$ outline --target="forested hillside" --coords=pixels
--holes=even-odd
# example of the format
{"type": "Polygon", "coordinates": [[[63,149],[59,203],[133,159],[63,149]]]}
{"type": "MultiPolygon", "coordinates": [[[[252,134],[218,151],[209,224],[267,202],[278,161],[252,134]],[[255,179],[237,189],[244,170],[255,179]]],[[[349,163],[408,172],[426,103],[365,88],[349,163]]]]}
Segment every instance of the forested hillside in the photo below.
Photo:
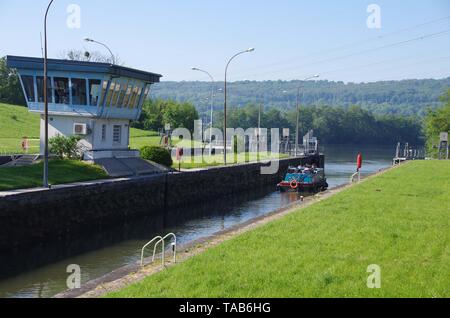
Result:
{"type": "MultiPolygon", "coordinates": [[[[319,105],[346,107],[353,105],[358,105],[377,114],[388,114],[424,116],[428,107],[435,109],[441,105],[440,98],[450,86],[450,78],[438,80],[429,79],[421,80],[414,80],[392,81],[354,84],[350,83],[322,81],[312,82],[290,81],[266,81],[262,82],[246,81],[230,83],[228,99],[231,107],[242,107],[249,103],[254,104],[262,103],[267,107],[274,107],[284,110],[288,110],[295,107],[298,86],[304,86],[301,90],[301,103],[306,106],[319,105]]],[[[199,113],[204,113],[210,106],[211,84],[207,82],[162,82],[152,88],[151,96],[163,99],[172,99],[182,102],[190,102],[197,106],[199,113]]],[[[223,102],[223,94],[221,90],[223,83],[218,82],[215,86],[216,95],[215,100],[216,107],[220,109],[223,102]]]]}

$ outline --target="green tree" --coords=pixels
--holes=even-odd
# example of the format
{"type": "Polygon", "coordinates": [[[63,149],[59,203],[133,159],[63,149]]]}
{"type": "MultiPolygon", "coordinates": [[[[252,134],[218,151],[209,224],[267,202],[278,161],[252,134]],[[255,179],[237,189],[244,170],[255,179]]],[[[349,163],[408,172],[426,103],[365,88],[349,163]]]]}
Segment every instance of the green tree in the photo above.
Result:
{"type": "Polygon", "coordinates": [[[166,124],[170,124],[173,129],[178,128],[186,128],[193,131],[194,127],[194,121],[198,119],[199,117],[198,113],[194,106],[190,103],[181,103],[171,100],[166,100],[159,99],[155,100],[149,100],[144,104],[142,113],[139,120],[133,124],[133,127],[149,130],[157,130],[164,127],[166,124]]]}
{"type": "Polygon", "coordinates": [[[426,144],[429,155],[435,156],[437,154],[437,150],[433,147],[438,144],[439,140],[439,134],[442,132],[450,132],[450,88],[446,93],[441,99],[444,104],[442,107],[434,111],[433,110],[429,110],[425,119],[425,126],[426,144]]]}
{"type": "Polygon", "coordinates": [[[21,87],[19,77],[16,71],[6,66],[6,58],[4,57],[0,59],[0,102],[11,104],[22,105],[26,106],[26,104],[21,87]]]}

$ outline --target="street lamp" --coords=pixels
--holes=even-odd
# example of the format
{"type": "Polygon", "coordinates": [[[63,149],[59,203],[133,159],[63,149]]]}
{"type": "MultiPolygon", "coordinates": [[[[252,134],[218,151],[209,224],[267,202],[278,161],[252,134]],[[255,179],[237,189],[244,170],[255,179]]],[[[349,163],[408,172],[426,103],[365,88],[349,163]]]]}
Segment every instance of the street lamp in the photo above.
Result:
{"type": "Polygon", "coordinates": [[[228,62],[225,69],[224,93],[224,165],[228,164],[227,163],[227,153],[226,149],[227,135],[227,74],[228,68],[232,60],[238,56],[242,54],[253,52],[256,49],[252,48],[240,52],[231,57],[228,62]]]}
{"type": "Polygon", "coordinates": [[[210,122],[210,129],[209,148],[209,154],[211,157],[212,153],[212,138],[213,118],[214,98],[214,90],[215,82],[213,76],[208,72],[202,69],[195,67],[190,68],[194,71],[198,71],[207,74],[211,80],[211,97],[210,122]]]}
{"type": "Polygon", "coordinates": [[[116,60],[114,55],[110,48],[105,44],[103,43],[90,38],[85,38],[84,41],[89,42],[96,43],[106,48],[109,52],[111,56],[111,62],[112,64],[116,64],[116,60]]]}
{"type": "Polygon", "coordinates": [[[48,107],[47,84],[47,76],[48,72],[47,67],[47,58],[48,54],[47,45],[47,19],[48,13],[52,4],[54,0],[51,0],[48,5],[45,15],[44,22],[44,77],[43,81],[44,91],[44,123],[45,121],[44,128],[44,162],[43,181],[43,185],[45,188],[49,188],[48,173],[49,172],[48,165],[49,158],[48,135],[48,107]]]}
{"type": "MultiPolygon", "coordinates": [[[[299,136],[299,117],[300,107],[299,103],[300,97],[300,89],[304,86],[302,85],[298,86],[297,95],[296,105],[297,109],[296,114],[297,112],[296,125],[295,149],[294,154],[296,158],[298,154],[299,136]]],[[[308,80],[320,77],[320,75],[314,75],[314,76],[306,78],[302,81],[308,81],[308,80]]]]}

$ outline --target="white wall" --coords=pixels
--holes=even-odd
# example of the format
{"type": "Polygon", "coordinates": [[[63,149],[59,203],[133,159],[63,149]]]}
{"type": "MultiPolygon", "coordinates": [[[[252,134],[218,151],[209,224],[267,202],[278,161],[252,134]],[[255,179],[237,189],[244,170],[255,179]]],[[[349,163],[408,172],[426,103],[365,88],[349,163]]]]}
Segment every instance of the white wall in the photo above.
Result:
{"type": "MultiPolygon", "coordinates": [[[[116,150],[128,149],[129,143],[129,120],[103,119],[97,119],[81,117],[65,116],[57,116],[51,115],[49,118],[49,139],[57,135],[69,136],[73,135],[74,123],[86,124],[91,131],[89,135],[85,136],[81,136],[82,140],[80,141],[81,145],[84,150],[116,150]],[[121,143],[113,143],[113,125],[118,125],[122,126],[121,143]],[[106,125],[106,139],[102,141],[102,125],[106,125]]],[[[40,138],[41,142],[40,144],[41,154],[44,154],[44,129],[45,125],[43,117],[42,115],[41,117],[40,138]]]]}

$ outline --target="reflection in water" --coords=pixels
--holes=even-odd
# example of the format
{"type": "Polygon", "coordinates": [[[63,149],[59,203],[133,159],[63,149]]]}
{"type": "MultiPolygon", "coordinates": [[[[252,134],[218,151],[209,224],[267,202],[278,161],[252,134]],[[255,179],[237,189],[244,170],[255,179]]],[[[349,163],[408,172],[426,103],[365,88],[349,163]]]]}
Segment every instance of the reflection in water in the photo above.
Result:
{"type": "MultiPolygon", "coordinates": [[[[46,245],[20,255],[2,258],[0,266],[0,297],[49,297],[66,289],[67,269],[68,264],[79,264],[82,270],[82,283],[105,274],[119,267],[138,261],[141,247],[154,236],[174,232],[181,244],[206,236],[259,216],[264,215],[300,199],[297,193],[284,193],[274,192],[274,186],[263,190],[225,198],[220,200],[168,211],[166,214],[156,215],[124,224],[119,227],[107,229],[89,237],[81,237],[75,240],[55,242],[52,246],[46,245]]],[[[362,173],[367,175],[389,166],[393,157],[391,148],[383,148],[325,147],[327,180],[331,187],[346,183],[356,168],[356,155],[360,151],[365,159],[362,173]]]]}

